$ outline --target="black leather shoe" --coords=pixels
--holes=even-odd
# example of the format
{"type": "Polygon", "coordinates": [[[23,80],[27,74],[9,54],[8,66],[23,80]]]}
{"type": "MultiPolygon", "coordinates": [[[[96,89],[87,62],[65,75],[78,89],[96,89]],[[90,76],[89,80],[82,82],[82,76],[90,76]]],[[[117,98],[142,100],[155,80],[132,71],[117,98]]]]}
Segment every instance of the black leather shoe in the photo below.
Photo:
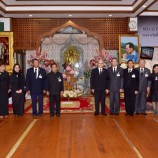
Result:
{"type": "Polygon", "coordinates": [[[147,113],[140,113],[143,115],[147,115],[147,113]]]}
{"type": "Polygon", "coordinates": [[[52,113],[51,112],[50,117],[53,117],[55,115],[52,113]]]}
{"type": "Polygon", "coordinates": [[[137,112],[136,115],[140,115],[141,114],[137,112]]]}
{"type": "Polygon", "coordinates": [[[94,115],[95,116],[99,115],[100,114],[95,112],[94,115]]]}
{"type": "Polygon", "coordinates": [[[60,117],[60,114],[55,115],[58,117],[60,117]]]}
{"type": "Polygon", "coordinates": [[[119,113],[115,113],[115,115],[119,115],[119,113]]]}
{"type": "Polygon", "coordinates": [[[36,113],[32,114],[32,116],[39,116],[37,115],[39,114],[36,113]]]}
{"type": "Polygon", "coordinates": [[[110,115],[114,115],[114,113],[110,112],[110,115]]]}
{"type": "Polygon", "coordinates": [[[105,113],[101,114],[104,116],[107,116],[107,114],[105,113]]]}

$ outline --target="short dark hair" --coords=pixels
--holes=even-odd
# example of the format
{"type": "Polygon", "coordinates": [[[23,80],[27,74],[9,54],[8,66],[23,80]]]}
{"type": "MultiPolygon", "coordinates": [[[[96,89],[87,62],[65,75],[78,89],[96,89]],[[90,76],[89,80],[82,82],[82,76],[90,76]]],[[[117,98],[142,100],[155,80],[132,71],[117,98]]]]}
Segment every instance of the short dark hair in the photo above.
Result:
{"type": "Polygon", "coordinates": [[[39,62],[39,59],[36,58],[32,60],[34,61],[32,62],[37,61],[39,62]]]}
{"type": "Polygon", "coordinates": [[[130,46],[129,47],[129,48],[133,48],[134,50],[134,44],[130,42],[129,42],[125,44],[130,46]]]}
{"type": "Polygon", "coordinates": [[[111,60],[111,61],[116,60],[118,61],[119,60],[115,57],[114,56],[111,60]]]}
{"type": "Polygon", "coordinates": [[[134,63],[132,62],[134,61],[130,59],[130,60],[127,61],[127,64],[130,62],[134,63]]]}
{"type": "Polygon", "coordinates": [[[57,67],[59,66],[55,63],[53,63],[52,65],[51,63],[51,68],[55,65],[57,67]]]}

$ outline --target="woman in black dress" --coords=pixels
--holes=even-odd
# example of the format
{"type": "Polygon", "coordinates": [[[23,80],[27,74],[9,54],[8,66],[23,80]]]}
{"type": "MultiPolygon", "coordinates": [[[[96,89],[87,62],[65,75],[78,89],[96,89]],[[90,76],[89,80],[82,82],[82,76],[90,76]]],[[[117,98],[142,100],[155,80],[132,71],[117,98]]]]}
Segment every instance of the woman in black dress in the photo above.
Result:
{"type": "Polygon", "coordinates": [[[154,114],[158,114],[158,64],[155,64],[153,67],[153,73],[151,75],[151,99],[154,111],[154,114]]]}
{"type": "Polygon", "coordinates": [[[13,67],[13,72],[10,77],[10,84],[12,95],[13,108],[13,112],[15,116],[22,116],[24,112],[24,86],[25,82],[24,77],[21,71],[20,70],[20,66],[19,64],[15,64],[13,67]]]}
{"type": "Polygon", "coordinates": [[[4,65],[1,61],[0,63],[0,118],[7,117],[8,115],[8,98],[9,82],[9,74],[6,70],[5,72],[5,63],[4,65]]]}

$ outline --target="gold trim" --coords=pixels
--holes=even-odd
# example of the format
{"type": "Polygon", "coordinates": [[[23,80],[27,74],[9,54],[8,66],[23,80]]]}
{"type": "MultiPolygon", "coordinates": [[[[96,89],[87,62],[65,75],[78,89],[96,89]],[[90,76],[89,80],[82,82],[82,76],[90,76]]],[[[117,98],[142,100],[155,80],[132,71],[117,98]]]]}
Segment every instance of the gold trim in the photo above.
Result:
{"type": "Polygon", "coordinates": [[[97,33],[89,31],[88,29],[83,27],[76,24],[70,20],[68,21],[64,24],[58,27],[56,27],[50,30],[50,32],[46,32],[40,35],[39,36],[37,39],[36,45],[36,49],[38,49],[38,47],[39,47],[41,43],[41,39],[45,37],[46,36],[51,36],[55,34],[55,32],[67,27],[67,26],[71,26],[79,30],[83,31],[88,35],[86,36],[91,36],[97,39],[99,43],[99,47],[101,51],[104,47],[104,43],[102,37],[97,33]]]}
{"type": "Polygon", "coordinates": [[[14,53],[13,46],[13,32],[0,32],[0,38],[3,37],[8,37],[9,47],[9,63],[10,64],[6,65],[6,72],[7,70],[10,74],[12,71],[12,70],[14,62],[13,53],[14,53]]]}

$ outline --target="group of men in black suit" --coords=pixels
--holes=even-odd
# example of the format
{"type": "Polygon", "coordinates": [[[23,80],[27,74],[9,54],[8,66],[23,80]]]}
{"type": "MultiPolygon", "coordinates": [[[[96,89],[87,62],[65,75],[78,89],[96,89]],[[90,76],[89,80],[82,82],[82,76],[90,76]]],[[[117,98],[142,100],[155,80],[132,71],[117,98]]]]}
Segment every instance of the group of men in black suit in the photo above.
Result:
{"type": "Polygon", "coordinates": [[[33,116],[41,116],[43,113],[43,95],[45,92],[48,96],[49,94],[50,110],[50,117],[54,116],[55,108],[55,101],[56,103],[56,114],[59,118],[60,114],[60,95],[62,95],[63,89],[63,78],[61,73],[59,72],[58,71],[58,67],[56,63],[52,64],[51,67],[51,72],[47,74],[46,73],[45,69],[39,67],[39,61],[38,59],[34,59],[33,62],[33,67],[28,69],[27,71],[26,80],[26,86],[27,94],[28,92],[31,96],[32,104],[32,112],[33,116]],[[38,109],[37,106],[37,99],[38,101],[38,109]]]}
{"type": "MultiPolygon", "coordinates": [[[[149,78],[151,74],[149,69],[145,68],[145,60],[140,59],[138,68],[134,69],[134,64],[132,60],[127,61],[127,68],[123,70],[122,68],[118,66],[118,62],[117,58],[113,58],[111,64],[112,66],[107,69],[104,68],[104,62],[100,59],[98,62],[98,67],[93,69],[91,73],[91,77],[90,81],[91,89],[94,94],[95,100],[95,111],[94,115],[99,115],[99,104],[101,101],[101,114],[105,116],[107,115],[106,113],[105,104],[106,94],[110,93],[110,115],[119,115],[120,111],[120,92],[124,92],[126,115],[130,115],[133,116],[135,110],[137,115],[140,114],[146,115],[146,95],[150,90],[150,80],[149,78]]],[[[43,113],[43,94],[45,93],[49,96],[50,108],[50,117],[54,116],[55,112],[55,102],[56,104],[56,115],[60,117],[60,96],[62,96],[64,90],[62,73],[58,72],[58,67],[56,63],[51,65],[51,72],[47,74],[45,70],[39,67],[39,60],[34,58],[33,63],[33,67],[27,70],[26,81],[26,87],[27,93],[30,93],[32,102],[32,114],[35,116],[39,115],[40,117],[43,113]],[[38,109],[37,106],[37,99],[38,101],[38,109]]]]}
{"type": "Polygon", "coordinates": [[[142,115],[146,115],[146,95],[150,90],[150,70],[146,68],[145,67],[145,60],[141,59],[139,62],[139,67],[135,69],[134,64],[132,60],[127,61],[127,67],[126,69],[122,69],[122,68],[118,66],[118,62],[117,58],[113,58],[111,64],[112,66],[107,69],[104,69],[104,65],[103,60],[100,59],[98,62],[98,67],[92,70],[90,83],[92,92],[94,93],[95,103],[95,111],[94,116],[99,115],[99,104],[101,101],[101,114],[105,116],[108,114],[106,114],[105,105],[105,100],[106,94],[110,93],[110,115],[119,115],[120,109],[120,92],[124,92],[126,115],[130,115],[133,116],[135,111],[137,115],[142,114],[142,115]]]}

